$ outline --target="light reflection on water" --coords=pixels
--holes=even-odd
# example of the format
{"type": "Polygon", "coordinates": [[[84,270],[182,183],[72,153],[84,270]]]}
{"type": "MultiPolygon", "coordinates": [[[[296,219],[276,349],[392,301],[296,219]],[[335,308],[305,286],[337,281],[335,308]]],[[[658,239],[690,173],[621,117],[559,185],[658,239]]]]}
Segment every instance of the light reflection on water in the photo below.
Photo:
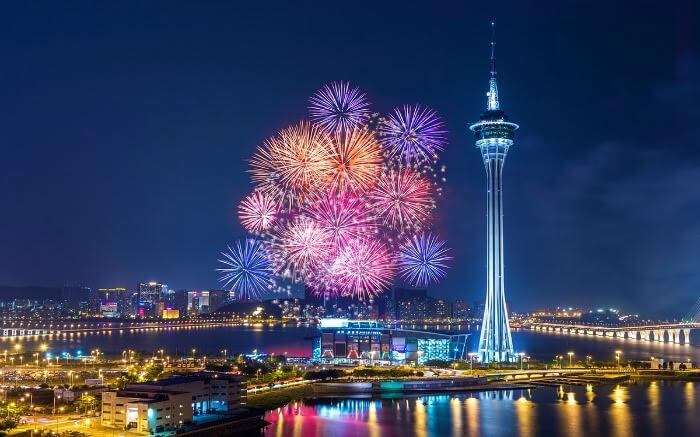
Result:
{"type": "Polygon", "coordinates": [[[358,436],[422,436],[510,436],[531,437],[539,435],[558,435],[572,437],[595,435],[621,437],[663,435],[700,435],[700,416],[697,385],[691,382],[658,381],[650,383],[634,383],[609,386],[565,386],[561,388],[543,388],[531,390],[512,390],[378,398],[362,397],[338,399],[324,398],[291,404],[267,413],[266,420],[271,423],[262,433],[267,436],[288,437],[330,436],[335,437],[358,436]]]}

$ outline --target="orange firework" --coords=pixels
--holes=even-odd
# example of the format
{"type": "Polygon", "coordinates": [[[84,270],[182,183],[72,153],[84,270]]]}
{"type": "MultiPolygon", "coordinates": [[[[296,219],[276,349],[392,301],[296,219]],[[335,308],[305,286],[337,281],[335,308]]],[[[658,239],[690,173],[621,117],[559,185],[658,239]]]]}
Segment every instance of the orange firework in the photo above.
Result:
{"type": "Polygon", "coordinates": [[[330,162],[331,168],[327,180],[327,184],[330,189],[337,192],[342,192],[347,190],[355,192],[362,192],[373,187],[376,183],[381,171],[382,162],[382,155],[380,146],[372,132],[363,128],[334,134],[331,144],[330,162]]]}
{"type": "Polygon", "coordinates": [[[282,130],[278,135],[267,140],[251,160],[251,170],[252,178],[265,193],[279,199],[284,204],[290,207],[297,204],[313,189],[317,189],[322,181],[326,180],[331,170],[330,159],[330,140],[327,134],[315,125],[303,121],[298,124],[282,130]]]}

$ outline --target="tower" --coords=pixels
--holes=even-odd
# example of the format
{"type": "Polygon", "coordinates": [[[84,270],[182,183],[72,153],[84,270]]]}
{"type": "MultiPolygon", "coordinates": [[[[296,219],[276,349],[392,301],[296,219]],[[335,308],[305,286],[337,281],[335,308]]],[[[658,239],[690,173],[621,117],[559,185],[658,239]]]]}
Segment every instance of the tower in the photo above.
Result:
{"type": "Polygon", "coordinates": [[[487,290],[478,351],[480,359],[483,363],[513,361],[515,358],[505,298],[504,281],[502,176],[502,170],[508,150],[513,145],[514,131],[520,126],[509,121],[506,115],[500,108],[496,75],[495,54],[495,23],[491,22],[492,31],[489,84],[486,111],[481,115],[479,121],[470,126],[470,130],[474,132],[475,144],[481,152],[487,176],[487,290]]]}

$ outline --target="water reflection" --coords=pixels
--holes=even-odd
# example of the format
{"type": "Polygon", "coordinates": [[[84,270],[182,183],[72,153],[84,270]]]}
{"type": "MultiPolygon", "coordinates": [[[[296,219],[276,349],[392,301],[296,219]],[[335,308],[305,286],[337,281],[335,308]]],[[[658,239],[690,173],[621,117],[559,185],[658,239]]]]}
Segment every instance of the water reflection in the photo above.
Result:
{"type": "Polygon", "coordinates": [[[530,390],[511,390],[471,393],[429,394],[417,396],[363,397],[345,399],[325,398],[293,404],[267,413],[266,420],[271,424],[263,431],[266,436],[287,437],[328,436],[335,437],[358,436],[386,437],[479,436],[511,436],[530,437],[538,435],[548,435],[574,437],[593,435],[618,437],[664,435],[700,435],[700,415],[696,384],[689,382],[642,383],[607,386],[575,386],[549,387],[530,390]],[[679,415],[679,420],[673,420],[670,415],[679,415]]]}
{"type": "Polygon", "coordinates": [[[625,386],[617,385],[613,390],[610,396],[613,401],[610,411],[610,423],[613,437],[627,437],[632,435],[632,428],[631,417],[628,404],[629,397],[628,388],[625,386]]]}

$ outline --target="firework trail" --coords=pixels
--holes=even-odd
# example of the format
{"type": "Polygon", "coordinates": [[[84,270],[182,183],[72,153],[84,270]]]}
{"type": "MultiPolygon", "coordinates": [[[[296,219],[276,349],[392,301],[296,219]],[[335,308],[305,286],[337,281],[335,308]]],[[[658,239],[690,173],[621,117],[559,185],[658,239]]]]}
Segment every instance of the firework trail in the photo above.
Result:
{"type": "Polygon", "coordinates": [[[448,254],[449,250],[445,245],[444,241],[440,240],[435,236],[429,233],[423,233],[412,237],[401,248],[398,261],[398,269],[400,277],[414,286],[421,287],[425,287],[431,283],[437,283],[446,273],[448,261],[452,259],[448,254]]]}
{"type": "Polygon", "coordinates": [[[215,269],[221,273],[219,280],[224,286],[237,293],[240,299],[246,300],[259,298],[263,293],[272,287],[273,283],[271,276],[273,272],[265,247],[261,241],[247,238],[243,244],[239,240],[233,247],[228,246],[226,251],[222,252],[219,260],[225,267],[215,269]]]}
{"type": "Polygon", "coordinates": [[[379,134],[382,145],[386,148],[390,159],[395,159],[404,164],[417,164],[428,161],[435,161],[438,157],[438,152],[442,151],[446,143],[446,132],[443,124],[433,110],[419,105],[406,105],[400,108],[395,108],[393,113],[387,117],[379,127],[379,134]]]}
{"type": "Polygon", "coordinates": [[[395,230],[401,233],[413,230],[419,230],[426,226],[431,218],[435,203],[433,196],[432,184],[417,172],[410,169],[390,169],[380,178],[376,187],[369,195],[374,210],[379,217],[384,220],[395,230]]]}
{"type": "Polygon", "coordinates": [[[238,214],[240,222],[247,231],[258,234],[271,228],[277,218],[280,208],[278,202],[270,195],[261,191],[255,191],[245,198],[240,204],[238,208],[238,214]]]}
{"type": "Polygon", "coordinates": [[[323,87],[310,98],[309,112],[311,120],[330,132],[350,130],[364,124],[370,118],[369,104],[364,93],[360,92],[358,88],[351,88],[349,82],[334,82],[323,87]]]}

